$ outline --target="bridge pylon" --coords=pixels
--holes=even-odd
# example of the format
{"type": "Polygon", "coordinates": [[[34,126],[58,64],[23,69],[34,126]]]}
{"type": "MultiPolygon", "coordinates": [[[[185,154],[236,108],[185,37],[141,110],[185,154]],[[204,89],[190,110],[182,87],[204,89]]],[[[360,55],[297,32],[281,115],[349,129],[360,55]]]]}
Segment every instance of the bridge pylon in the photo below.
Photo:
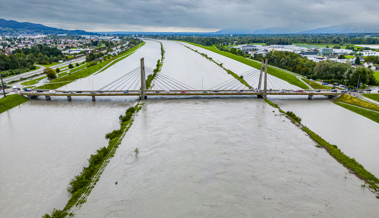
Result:
{"type": "Polygon", "coordinates": [[[264,66],[265,70],[264,82],[264,86],[263,99],[267,99],[267,68],[268,60],[266,57],[265,64],[265,68],[264,66]]]}
{"type": "Polygon", "coordinates": [[[146,87],[146,80],[145,73],[144,58],[141,58],[141,63],[140,61],[141,67],[140,65],[141,75],[141,94],[140,96],[141,100],[145,99],[148,97],[145,95],[146,87]]]}
{"type": "Polygon", "coordinates": [[[262,75],[264,68],[264,58],[262,58],[261,66],[259,80],[258,87],[259,91],[261,89],[262,75]]]}

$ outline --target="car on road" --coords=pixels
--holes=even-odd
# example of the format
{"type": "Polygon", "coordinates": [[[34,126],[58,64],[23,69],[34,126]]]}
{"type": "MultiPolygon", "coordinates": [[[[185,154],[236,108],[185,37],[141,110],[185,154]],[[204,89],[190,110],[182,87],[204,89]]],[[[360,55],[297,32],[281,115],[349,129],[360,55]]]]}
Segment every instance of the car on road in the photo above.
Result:
{"type": "Polygon", "coordinates": [[[239,90],[236,92],[241,93],[243,92],[243,90],[239,90]]]}
{"type": "Polygon", "coordinates": [[[82,91],[76,91],[76,93],[82,93],[82,91]]]}
{"type": "Polygon", "coordinates": [[[285,89],[282,89],[278,92],[283,93],[285,92],[285,89]]]}
{"type": "Polygon", "coordinates": [[[68,93],[68,91],[63,91],[63,93],[68,93]]]}
{"type": "Polygon", "coordinates": [[[305,92],[302,90],[298,90],[298,92],[305,92]]]}
{"type": "Polygon", "coordinates": [[[203,91],[203,93],[208,93],[208,91],[203,91]]]}
{"type": "Polygon", "coordinates": [[[357,90],[353,89],[355,90],[350,90],[353,92],[357,92],[357,90]]]}
{"type": "Polygon", "coordinates": [[[92,91],[91,90],[90,94],[96,94],[96,92],[92,91]]]}
{"type": "Polygon", "coordinates": [[[341,90],[341,93],[347,93],[347,91],[345,90],[341,90]]]}
{"type": "Polygon", "coordinates": [[[219,91],[220,90],[215,90],[212,92],[214,92],[218,93],[219,91]]]}
{"type": "Polygon", "coordinates": [[[24,88],[24,91],[31,91],[33,89],[29,88],[24,88]]]}
{"type": "Polygon", "coordinates": [[[69,91],[69,94],[73,94],[75,93],[71,91],[70,93],[69,91]]]}
{"type": "Polygon", "coordinates": [[[161,93],[159,91],[155,91],[154,93],[161,93]]]}
{"type": "Polygon", "coordinates": [[[316,92],[321,92],[321,90],[316,90],[316,92]]]}
{"type": "Polygon", "coordinates": [[[363,91],[359,91],[359,93],[363,93],[363,91]]]}
{"type": "Polygon", "coordinates": [[[165,90],[164,93],[170,93],[170,91],[169,90],[165,90]]]}
{"type": "Polygon", "coordinates": [[[373,91],[370,89],[366,89],[366,91],[373,91]]]}
{"type": "Polygon", "coordinates": [[[186,91],[181,91],[181,93],[186,93],[186,91]]]}
{"type": "Polygon", "coordinates": [[[103,93],[103,91],[99,91],[98,93],[103,93]]]}
{"type": "Polygon", "coordinates": [[[338,92],[336,91],[338,90],[335,89],[331,90],[331,92],[338,92]]]}
{"type": "Polygon", "coordinates": [[[124,93],[129,93],[129,91],[127,90],[125,90],[124,93]]]}
{"type": "Polygon", "coordinates": [[[54,90],[49,90],[49,93],[52,94],[56,94],[56,91],[54,90]]]}
{"type": "Polygon", "coordinates": [[[294,91],[293,89],[293,92],[297,92],[299,91],[295,89],[294,91]]]}
{"type": "Polygon", "coordinates": [[[37,92],[43,92],[43,90],[37,90],[37,92]]]}

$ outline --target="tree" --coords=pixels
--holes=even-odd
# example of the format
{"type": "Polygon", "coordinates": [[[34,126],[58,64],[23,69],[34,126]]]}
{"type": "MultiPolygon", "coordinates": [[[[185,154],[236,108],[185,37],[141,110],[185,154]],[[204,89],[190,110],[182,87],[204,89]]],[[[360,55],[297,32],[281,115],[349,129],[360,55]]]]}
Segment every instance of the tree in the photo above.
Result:
{"type": "Polygon", "coordinates": [[[51,68],[45,68],[43,71],[44,75],[45,73],[49,79],[54,79],[56,78],[56,74],[54,70],[51,68]]]}
{"type": "Polygon", "coordinates": [[[72,69],[73,68],[75,67],[70,63],[68,66],[68,68],[72,69]]]}
{"type": "Polygon", "coordinates": [[[76,63],[76,66],[79,66],[79,63],[76,63]]]}
{"type": "Polygon", "coordinates": [[[56,73],[59,73],[60,71],[60,69],[58,67],[56,70],[56,73]]]}
{"type": "Polygon", "coordinates": [[[360,65],[361,63],[360,62],[360,58],[358,57],[356,57],[355,62],[356,65],[360,65]]]}

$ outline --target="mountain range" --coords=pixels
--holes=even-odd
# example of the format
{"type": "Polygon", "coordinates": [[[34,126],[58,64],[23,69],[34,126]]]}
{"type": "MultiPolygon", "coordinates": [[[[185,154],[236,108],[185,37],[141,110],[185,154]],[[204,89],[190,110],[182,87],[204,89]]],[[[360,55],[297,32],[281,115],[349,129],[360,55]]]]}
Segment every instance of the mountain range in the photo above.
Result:
{"type": "Polygon", "coordinates": [[[50,35],[62,34],[73,35],[91,35],[96,33],[87,32],[83,30],[69,30],[61,29],[50,27],[45,26],[45,25],[26,22],[19,22],[11,20],[7,20],[3,19],[0,18],[0,35],[3,34],[34,34],[34,33],[50,35]]]}

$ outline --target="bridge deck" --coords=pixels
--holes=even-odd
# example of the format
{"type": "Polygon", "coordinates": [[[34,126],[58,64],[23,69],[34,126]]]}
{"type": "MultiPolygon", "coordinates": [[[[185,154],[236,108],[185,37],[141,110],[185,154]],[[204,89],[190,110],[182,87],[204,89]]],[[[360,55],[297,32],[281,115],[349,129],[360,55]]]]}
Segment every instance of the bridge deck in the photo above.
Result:
{"type": "MultiPolygon", "coordinates": [[[[263,95],[263,92],[257,92],[253,90],[243,90],[242,92],[234,90],[220,90],[216,91],[212,90],[187,90],[183,92],[180,90],[171,90],[168,92],[164,90],[157,91],[149,90],[144,92],[146,96],[203,96],[226,95],[263,95]]],[[[94,96],[140,96],[139,90],[131,90],[126,93],[122,90],[117,91],[105,91],[101,93],[97,91],[94,92],[90,91],[82,91],[82,93],[77,93],[73,91],[68,91],[68,93],[64,93],[64,91],[56,91],[56,93],[49,93],[48,91],[40,92],[30,92],[24,91],[19,93],[22,95],[31,96],[94,96]]],[[[338,92],[332,92],[329,90],[322,90],[318,92],[311,90],[300,92],[296,92],[288,90],[284,92],[281,92],[278,90],[267,91],[267,95],[325,95],[341,95],[344,93],[338,92]]]]}

